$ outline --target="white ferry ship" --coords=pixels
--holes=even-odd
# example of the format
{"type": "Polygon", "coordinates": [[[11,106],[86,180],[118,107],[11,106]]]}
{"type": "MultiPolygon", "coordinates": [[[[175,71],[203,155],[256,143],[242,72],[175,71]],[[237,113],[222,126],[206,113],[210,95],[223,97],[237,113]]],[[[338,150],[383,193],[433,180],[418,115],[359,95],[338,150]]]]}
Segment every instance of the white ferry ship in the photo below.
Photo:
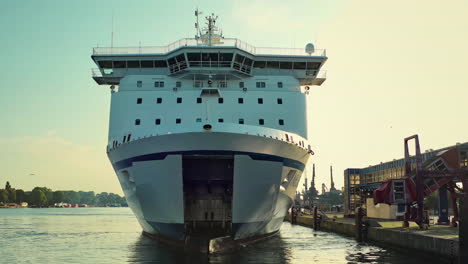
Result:
{"type": "Polygon", "coordinates": [[[307,99],[309,86],[320,85],[325,81],[325,74],[319,71],[327,59],[325,50],[318,50],[310,43],[303,49],[254,47],[238,39],[224,38],[216,25],[217,16],[206,16],[206,29],[201,29],[196,23],[197,33],[195,38],[181,39],[167,46],[155,47],[94,47],[92,58],[99,68],[93,70],[93,78],[100,85],[111,85],[111,109],[107,153],[119,180],[129,205],[146,234],[177,241],[186,241],[192,237],[203,235],[210,237],[229,237],[236,242],[270,235],[278,231],[293,201],[298,183],[312,151],[307,136],[307,99]]]}

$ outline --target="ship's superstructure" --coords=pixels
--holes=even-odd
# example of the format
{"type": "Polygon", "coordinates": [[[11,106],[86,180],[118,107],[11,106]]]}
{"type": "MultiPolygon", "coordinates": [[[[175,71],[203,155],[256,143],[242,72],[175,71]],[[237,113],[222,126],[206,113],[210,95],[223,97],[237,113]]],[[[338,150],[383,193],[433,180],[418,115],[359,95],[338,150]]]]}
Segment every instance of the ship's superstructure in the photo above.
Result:
{"type": "Polygon", "coordinates": [[[225,39],[216,29],[216,17],[208,16],[206,30],[199,29],[196,38],[180,40],[164,47],[94,48],[92,58],[99,68],[93,71],[93,78],[100,85],[111,85],[111,105],[109,134],[107,152],[130,206],[146,233],[181,241],[198,234],[213,236],[230,236],[236,241],[274,233],[278,230],[288,209],[291,205],[303,170],[312,152],[307,136],[307,110],[306,97],[310,86],[322,84],[326,77],[319,71],[327,58],[324,50],[316,50],[309,44],[306,49],[256,48],[237,39],[225,39]]]}

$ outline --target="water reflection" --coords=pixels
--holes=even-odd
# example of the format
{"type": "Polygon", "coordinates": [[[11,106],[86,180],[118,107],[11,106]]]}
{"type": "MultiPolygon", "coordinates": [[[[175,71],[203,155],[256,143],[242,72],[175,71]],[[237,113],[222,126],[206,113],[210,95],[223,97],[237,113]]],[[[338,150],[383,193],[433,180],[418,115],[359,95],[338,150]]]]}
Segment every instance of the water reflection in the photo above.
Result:
{"type": "Polygon", "coordinates": [[[127,262],[134,263],[238,263],[285,263],[289,264],[320,263],[345,263],[349,264],[362,263],[392,263],[396,264],[409,263],[451,263],[445,259],[440,259],[431,255],[417,254],[413,252],[402,252],[401,250],[387,249],[364,243],[358,243],[353,239],[330,233],[320,232],[315,232],[311,229],[299,226],[295,226],[285,223],[279,234],[261,242],[246,246],[235,252],[225,254],[207,255],[175,249],[162,243],[143,236],[139,237],[129,249],[130,255],[127,262]]]}

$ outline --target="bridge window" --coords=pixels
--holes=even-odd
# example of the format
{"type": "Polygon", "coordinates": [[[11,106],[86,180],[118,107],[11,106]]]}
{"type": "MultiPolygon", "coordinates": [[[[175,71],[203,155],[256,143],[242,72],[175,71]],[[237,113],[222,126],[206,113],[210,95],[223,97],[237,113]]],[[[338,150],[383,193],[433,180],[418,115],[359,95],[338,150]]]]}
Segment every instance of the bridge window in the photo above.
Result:
{"type": "Polygon", "coordinates": [[[277,120],[279,121],[279,125],[283,126],[284,124],[284,120],[282,119],[277,120]]]}
{"type": "Polygon", "coordinates": [[[135,121],[135,125],[140,125],[141,121],[140,119],[136,119],[135,121]]]}
{"type": "Polygon", "coordinates": [[[159,88],[165,87],[164,86],[164,82],[162,81],[158,81],[154,82],[154,87],[159,88]]]}
{"type": "Polygon", "coordinates": [[[177,99],[177,104],[178,104],[182,103],[182,99],[183,98],[179,97],[177,99]]]}
{"type": "Polygon", "coordinates": [[[176,120],[176,124],[180,124],[181,122],[181,118],[177,118],[176,120]]]}
{"type": "Polygon", "coordinates": [[[142,81],[137,81],[137,87],[141,88],[142,86],[142,81]]]}
{"type": "Polygon", "coordinates": [[[282,98],[278,98],[277,101],[278,104],[282,104],[283,103],[282,98]]]}
{"type": "Polygon", "coordinates": [[[263,104],[263,98],[258,98],[258,104],[263,104]]]}
{"type": "Polygon", "coordinates": [[[238,102],[239,104],[243,104],[244,103],[244,99],[242,98],[238,98],[238,102]]]}
{"type": "Polygon", "coordinates": [[[137,104],[142,104],[142,98],[137,98],[137,104]]]}
{"type": "Polygon", "coordinates": [[[127,67],[130,68],[140,68],[140,61],[127,61],[127,67]]]}
{"type": "Polygon", "coordinates": [[[306,62],[294,62],[293,64],[293,68],[296,69],[306,69],[306,62]]]}
{"type": "Polygon", "coordinates": [[[277,82],[277,87],[279,88],[283,88],[283,83],[281,82],[277,82]]]}
{"type": "Polygon", "coordinates": [[[203,87],[203,82],[199,81],[195,81],[194,83],[194,87],[197,88],[203,87]]]}
{"type": "Polygon", "coordinates": [[[266,86],[265,82],[256,82],[256,88],[265,88],[266,86]]]}
{"type": "Polygon", "coordinates": [[[157,98],[156,102],[157,104],[161,104],[162,102],[162,98],[158,97],[160,98],[157,98]]]}
{"type": "Polygon", "coordinates": [[[280,69],[292,69],[292,62],[280,62],[280,69]]]}
{"type": "Polygon", "coordinates": [[[166,68],[167,66],[167,62],[164,60],[155,60],[154,63],[154,67],[157,68],[166,68]]]}
{"type": "Polygon", "coordinates": [[[116,68],[126,68],[126,61],[113,61],[113,67],[116,68]]]}
{"type": "Polygon", "coordinates": [[[238,121],[239,124],[244,124],[244,119],[242,118],[241,117],[238,121]]]}
{"type": "Polygon", "coordinates": [[[239,82],[239,88],[244,88],[244,82],[239,82]]]}
{"type": "Polygon", "coordinates": [[[139,63],[141,64],[141,68],[153,68],[154,66],[154,61],[150,60],[143,60],[139,63]]]}
{"type": "Polygon", "coordinates": [[[155,125],[160,125],[161,124],[161,120],[162,119],[158,118],[156,119],[155,120],[155,125]]]}
{"type": "Polygon", "coordinates": [[[176,87],[179,88],[182,86],[182,83],[179,81],[176,82],[176,87]]]}
{"type": "Polygon", "coordinates": [[[254,64],[254,68],[259,68],[261,69],[266,68],[266,61],[255,61],[254,64]]]}
{"type": "Polygon", "coordinates": [[[218,123],[223,123],[224,121],[224,119],[223,118],[219,118],[218,121],[218,123]]]}
{"type": "Polygon", "coordinates": [[[264,119],[259,119],[259,125],[264,125],[264,119]]]}
{"type": "Polygon", "coordinates": [[[279,62],[277,61],[267,61],[266,66],[266,68],[271,69],[279,69],[279,62]]]}
{"type": "Polygon", "coordinates": [[[224,101],[223,98],[218,98],[218,102],[219,104],[223,104],[224,101]]]}
{"type": "Polygon", "coordinates": [[[201,104],[202,102],[202,98],[198,97],[196,101],[198,103],[196,104],[201,104]]]}
{"type": "Polygon", "coordinates": [[[99,66],[104,69],[109,69],[113,68],[112,63],[112,61],[99,61],[99,66]]]}
{"type": "Polygon", "coordinates": [[[319,69],[321,63],[319,62],[307,62],[307,69],[310,70],[315,70],[319,69]]]}

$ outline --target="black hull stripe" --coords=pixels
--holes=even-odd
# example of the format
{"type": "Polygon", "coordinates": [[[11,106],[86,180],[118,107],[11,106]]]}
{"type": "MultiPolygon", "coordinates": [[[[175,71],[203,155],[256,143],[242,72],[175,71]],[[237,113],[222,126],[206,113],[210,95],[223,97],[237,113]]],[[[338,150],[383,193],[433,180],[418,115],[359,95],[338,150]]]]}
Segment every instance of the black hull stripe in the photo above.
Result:
{"type": "Polygon", "coordinates": [[[156,160],[164,160],[167,155],[249,155],[252,159],[257,160],[269,161],[282,162],[284,166],[291,167],[303,171],[305,166],[302,162],[295,160],[279,156],[260,153],[249,152],[235,151],[209,150],[194,150],[190,151],[182,151],[164,152],[141,155],[126,159],[113,163],[113,166],[116,171],[130,167],[131,167],[133,162],[149,161],[156,160]]]}

